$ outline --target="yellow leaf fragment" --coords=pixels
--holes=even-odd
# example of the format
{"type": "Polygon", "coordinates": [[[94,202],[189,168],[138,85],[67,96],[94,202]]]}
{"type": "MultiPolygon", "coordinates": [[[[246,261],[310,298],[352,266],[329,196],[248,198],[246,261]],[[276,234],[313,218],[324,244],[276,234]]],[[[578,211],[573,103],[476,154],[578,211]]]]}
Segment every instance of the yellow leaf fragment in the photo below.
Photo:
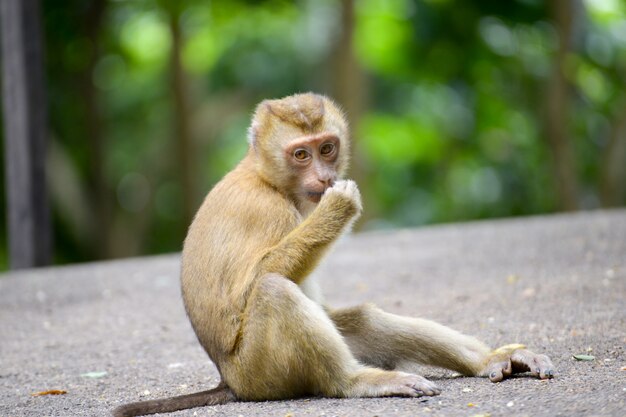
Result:
{"type": "Polygon", "coordinates": [[[507,276],[507,282],[509,285],[513,285],[514,284],[520,279],[519,276],[518,276],[514,274],[511,274],[507,276]]]}
{"type": "Polygon", "coordinates": [[[48,391],[43,391],[35,393],[32,393],[31,396],[36,396],[55,395],[62,395],[67,393],[67,391],[63,390],[46,390],[48,391]]]}

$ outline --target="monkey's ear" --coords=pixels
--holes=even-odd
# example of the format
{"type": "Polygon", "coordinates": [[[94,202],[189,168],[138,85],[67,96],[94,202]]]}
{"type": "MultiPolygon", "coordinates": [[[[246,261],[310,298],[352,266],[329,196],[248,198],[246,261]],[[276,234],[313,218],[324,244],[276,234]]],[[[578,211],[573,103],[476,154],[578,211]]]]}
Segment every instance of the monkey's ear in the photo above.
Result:
{"type": "Polygon", "coordinates": [[[257,141],[258,129],[258,123],[254,120],[253,120],[247,131],[247,137],[250,147],[256,150],[257,141]]]}
{"type": "Polygon", "coordinates": [[[263,135],[263,130],[268,128],[268,114],[271,113],[271,108],[268,100],[265,100],[258,104],[253,115],[252,121],[247,133],[248,141],[249,145],[256,150],[259,137],[263,135]]]}

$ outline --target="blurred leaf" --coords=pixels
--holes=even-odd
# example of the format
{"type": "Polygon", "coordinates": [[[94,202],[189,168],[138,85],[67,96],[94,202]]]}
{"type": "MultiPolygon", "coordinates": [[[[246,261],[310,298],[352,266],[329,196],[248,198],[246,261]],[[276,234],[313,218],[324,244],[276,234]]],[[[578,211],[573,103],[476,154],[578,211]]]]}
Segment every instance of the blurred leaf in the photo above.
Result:
{"type": "Polygon", "coordinates": [[[432,127],[415,120],[380,114],[372,114],[363,119],[359,128],[359,137],[367,152],[373,160],[377,160],[383,164],[397,164],[406,166],[417,163],[433,163],[439,159],[443,150],[443,143],[437,131],[432,127]]]}
{"type": "Polygon", "coordinates": [[[60,395],[67,394],[67,391],[63,390],[46,390],[48,391],[44,391],[31,394],[31,396],[37,396],[56,395],[60,395]]]}
{"type": "Polygon", "coordinates": [[[105,371],[96,371],[94,372],[90,372],[82,374],[81,373],[81,377],[96,379],[98,379],[103,377],[107,375],[107,372],[105,371]]]}
{"type": "Polygon", "coordinates": [[[120,43],[125,52],[137,63],[147,68],[151,68],[156,70],[167,61],[171,45],[171,39],[164,15],[155,10],[132,14],[122,25],[120,35],[120,43]]]}
{"type": "Polygon", "coordinates": [[[411,7],[409,2],[405,0],[393,0],[389,1],[373,0],[359,1],[357,12],[359,16],[355,31],[355,49],[359,57],[365,65],[386,74],[407,74],[409,60],[404,52],[410,44],[411,36],[411,27],[408,18],[411,12],[411,7]]]}
{"type": "Polygon", "coordinates": [[[579,361],[593,361],[595,360],[595,356],[591,355],[580,354],[576,355],[573,355],[573,358],[579,361]]]}

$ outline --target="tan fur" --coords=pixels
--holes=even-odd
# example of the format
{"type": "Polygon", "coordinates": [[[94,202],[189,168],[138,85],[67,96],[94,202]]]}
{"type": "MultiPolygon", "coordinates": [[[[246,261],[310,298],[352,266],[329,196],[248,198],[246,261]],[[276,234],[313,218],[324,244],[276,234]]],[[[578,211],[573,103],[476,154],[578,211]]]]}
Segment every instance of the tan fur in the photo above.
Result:
{"type": "Polygon", "coordinates": [[[450,369],[469,376],[478,374],[486,365],[482,362],[490,353],[490,349],[476,339],[431,321],[423,319],[403,317],[387,313],[370,304],[356,307],[329,311],[329,315],[344,337],[352,352],[360,361],[386,369],[400,369],[407,364],[416,363],[432,365],[450,369]]]}
{"type": "MultiPolygon", "coordinates": [[[[346,121],[337,106],[326,97],[313,94],[300,94],[277,100],[264,101],[257,107],[249,133],[250,148],[244,160],[207,195],[190,228],[183,248],[181,281],[183,298],[188,315],[199,341],[219,370],[223,381],[218,400],[212,400],[204,392],[193,404],[210,404],[236,397],[245,400],[283,399],[311,395],[338,397],[435,395],[440,392],[433,383],[419,376],[394,370],[412,362],[446,367],[466,375],[481,375],[499,368],[506,377],[506,359],[516,354],[493,353],[481,342],[431,321],[395,316],[369,305],[339,310],[325,309],[306,295],[299,286],[304,283],[330,245],[347,230],[361,212],[360,194],[354,182],[340,180],[348,165],[349,144],[346,121]],[[310,157],[307,161],[298,160],[295,153],[303,148],[310,157]],[[322,153],[322,147],[330,143],[334,152],[322,153]]],[[[162,401],[169,401],[163,410],[175,410],[177,399],[132,404],[133,414],[119,412],[118,416],[158,411],[162,401]]],[[[551,364],[545,363],[543,369],[547,376],[551,364]]],[[[522,361],[535,358],[517,354],[522,361]]]]}

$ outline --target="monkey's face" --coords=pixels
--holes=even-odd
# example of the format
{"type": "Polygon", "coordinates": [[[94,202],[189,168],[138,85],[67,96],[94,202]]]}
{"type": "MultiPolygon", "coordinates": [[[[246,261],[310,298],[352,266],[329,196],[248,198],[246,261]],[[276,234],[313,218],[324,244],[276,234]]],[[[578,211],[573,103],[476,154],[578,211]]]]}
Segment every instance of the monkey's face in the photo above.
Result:
{"type": "Polygon", "coordinates": [[[284,148],[286,160],[295,183],[297,198],[302,201],[309,201],[313,203],[318,203],[325,191],[333,185],[337,178],[337,165],[340,152],[340,140],[336,135],[327,133],[319,134],[301,137],[291,141],[284,148]]]}
{"type": "Polygon", "coordinates": [[[301,210],[306,206],[313,206],[320,201],[325,191],[332,186],[336,179],[344,175],[348,165],[350,147],[347,123],[341,111],[331,100],[319,95],[309,93],[295,95],[276,100],[265,100],[257,106],[248,135],[252,155],[255,160],[258,174],[267,182],[294,200],[301,210]]]}

